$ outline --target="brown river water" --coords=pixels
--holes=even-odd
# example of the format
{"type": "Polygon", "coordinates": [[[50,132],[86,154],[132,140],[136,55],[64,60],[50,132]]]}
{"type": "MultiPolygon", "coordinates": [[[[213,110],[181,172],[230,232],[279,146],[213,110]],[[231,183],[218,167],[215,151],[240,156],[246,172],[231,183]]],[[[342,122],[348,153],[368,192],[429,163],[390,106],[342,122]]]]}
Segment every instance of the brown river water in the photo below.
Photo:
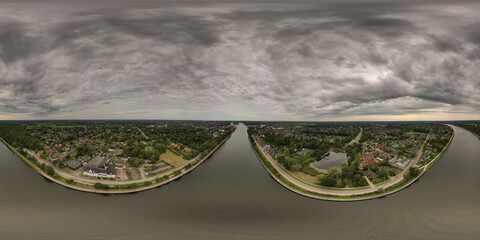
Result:
{"type": "Polygon", "coordinates": [[[232,137],[205,162],[189,174],[165,186],[140,193],[120,195],[99,195],[71,190],[46,180],[0,143],[0,239],[306,239],[470,239],[480,239],[480,140],[464,129],[455,127],[455,137],[450,147],[436,165],[411,186],[395,194],[379,199],[355,202],[332,202],[306,198],[289,191],[273,180],[263,168],[252,149],[248,140],[245,125],[240,125],[232,137]]]}

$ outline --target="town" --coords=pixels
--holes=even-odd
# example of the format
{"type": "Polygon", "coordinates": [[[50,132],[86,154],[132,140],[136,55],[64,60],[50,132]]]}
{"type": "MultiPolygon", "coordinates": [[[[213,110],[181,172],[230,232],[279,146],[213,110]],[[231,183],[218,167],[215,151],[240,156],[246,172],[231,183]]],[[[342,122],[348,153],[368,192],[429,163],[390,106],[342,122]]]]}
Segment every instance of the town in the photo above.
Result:
{"type": "Polygon", "coordinates": [[[61,175],[68,178],[71,182],[75,181],[81,182],[96,181],[100,183],[130,183],[142,182],[157,176],[162,176],[172,171],[178,174],[183,168],[191,168],[197,160],[207,155],[233,132],[235,128],[234,123],[226,122],[160,121],[35,121],[33,122],[20,122],[5,123],[0,126],[2,137],[13,146],[19,149],[21,153],[44,169],[52,168],[51,175],[61,175]]]}

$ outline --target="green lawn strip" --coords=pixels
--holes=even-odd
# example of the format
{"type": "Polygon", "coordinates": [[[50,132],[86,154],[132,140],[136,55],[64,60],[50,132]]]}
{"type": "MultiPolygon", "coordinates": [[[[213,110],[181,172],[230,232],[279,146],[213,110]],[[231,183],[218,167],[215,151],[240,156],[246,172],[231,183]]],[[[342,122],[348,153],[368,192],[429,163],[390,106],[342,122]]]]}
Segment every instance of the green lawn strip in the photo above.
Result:
{"type": "Polygon", "coordinates": [[[406,134],[413,135],[419,135],[422,133],[420,132],[415,132],[409,131],[411,132],[406,132],[406,134]]]}

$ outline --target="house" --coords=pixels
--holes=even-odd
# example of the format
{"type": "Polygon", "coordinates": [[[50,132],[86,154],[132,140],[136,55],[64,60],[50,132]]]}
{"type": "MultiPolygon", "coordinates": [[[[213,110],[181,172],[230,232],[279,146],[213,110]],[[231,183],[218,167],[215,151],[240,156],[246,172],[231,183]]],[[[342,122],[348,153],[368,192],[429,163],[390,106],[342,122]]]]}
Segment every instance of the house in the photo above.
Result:
{"type": "Polygon", "coordinates": [[[422,144],[423,143],[419,143],[409,152],[413,154],[414,153],[418,151],[422,144]]]}
{"type": "Polygon", "coordinates": [[[124,166],[126,162],[129,159],[127,158],[115,158],[114,160],[113,158],[113,163],[117,166],[124,166]]]}
{"type": "Polygon", "coordinates": [[[262,138],[258,138],[258,141],[262,147],[266,144],[265,143],[263,139],[262,138]]]}
{"type": "Polygon", "coordinates": [[[283,154],[276,152],[278,151],[273,150],[273,153],[271,153],[275,156],[274,157],[278,158],[284,155],[281,155],[283,154]]]}
{"type": "Polygon", "coordinates": [[[63,161],[66,157],[68,154],[69,153],[63,153],[59,155],[58,156],[58,160],[63,161]]]}
{"type": "Polygon", "coordinates": [[[121,149],[117,147],[113,148],[115,149],[110,148],[109,150],[108,148],[108,152],[114,153],[112,154],[114,155],[118,155],[116,156],[124,154],[123,153],[123,149],[121,149]]]}
{"type": "Polygon", "coordinates": [[[374,154],[372,153],[368,153],[370,154],[361,155],[360,158],[361,161],[366,161],[374,159],[374,154]]]}
{"type": "Polygon", "coordinates": [[[365,171],[363,174],[363,176],[368,177],[366,178],[372,179],[378,176],[374,173],[370,171],[365,171]]]}
{"type": "Polygon", "coordinates": [[[109,164],[107,168],[103,169],[104,168],[99,168],[88,166],[84,169],[83,174],[84,175],[94,177],[111,178],[115,178],[116,174],[115,166],[113,164],[109,164]]]}
{"type": "Polygon", "coordinates": [[[268,151],[271,149],[271,146],[269,145],[265,145],[264,148],[267,152],[268,151]]]}
{"type": "Polygon", "coordinates": [[[192,152],[192,150],[190,148],[186,147],[185,146],[184,151],[188,153],[192,152]]]}
{"type": "Polygon", "coordinates": [[[310,149],[302,148],[302,150],[297,152],[296,154],[300,156],[302,156],[310,153],[311,151],[310,149]]]}
{"type": "Polygon", "coordinates": [[[379,163],[377,162],[381,162],[379,160],[375,159],[373,160],[365,161],[361,162],[362,167],[365,167],[373,165],[379,163]]]}
{"type": "Polygon", "coordinates": [[[389,162],[392,164],[398,167],[404,168],[408,163],[408,160],[404,158],[400,158],[402,159],[395,159],[389,162]]]}
{"type": "Polygon", "coordinates": [[[379,154],[380,158],[385,159],[391,159],[391,156],[389,154],[382,152],[379,154]]]}
{"type": "Polygon", "coordinates": [[[75,160],[71,160],[67,162],[67,164],[70,168],[75,169],[79,168],[82,165],[83,161],[82,159],[73,159],[75,160]]]}

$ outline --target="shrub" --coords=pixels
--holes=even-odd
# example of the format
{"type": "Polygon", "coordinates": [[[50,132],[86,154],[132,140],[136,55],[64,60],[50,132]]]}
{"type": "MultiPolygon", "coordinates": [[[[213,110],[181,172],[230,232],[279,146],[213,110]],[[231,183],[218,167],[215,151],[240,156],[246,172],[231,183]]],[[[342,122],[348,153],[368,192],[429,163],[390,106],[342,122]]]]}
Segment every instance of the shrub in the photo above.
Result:
{"type": "Polygon", "coordinates": [[[94,184],[94,188],[97,189],[109,190],[110,189],[109,185],[103,184],[98,182],[94,184]]]}
{"type": "Polygon", "coordinates": [[[53,176],[55,175],[55,171],[51,166],[47,166],[45,170],[48,175],[53,176]]]}
{"type": "Polygon", "coordinates": [[[144,186],[148,186],[152,184],[152,182],[151,181],[147,181],[143,183],[144,186]]]}

